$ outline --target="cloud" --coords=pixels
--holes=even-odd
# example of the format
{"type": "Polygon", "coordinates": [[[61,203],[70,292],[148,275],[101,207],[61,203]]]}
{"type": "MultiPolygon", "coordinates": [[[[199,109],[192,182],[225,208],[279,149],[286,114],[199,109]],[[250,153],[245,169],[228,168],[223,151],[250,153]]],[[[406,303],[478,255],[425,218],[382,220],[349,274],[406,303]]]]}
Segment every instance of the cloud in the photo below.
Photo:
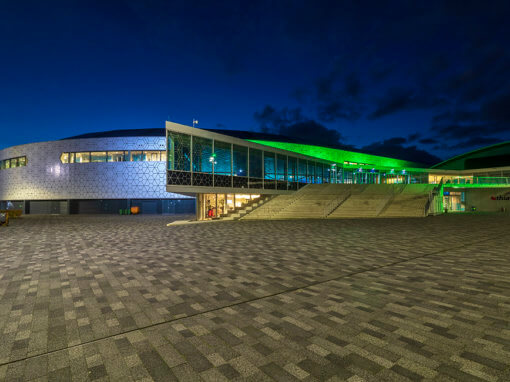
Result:
{"type": "Polygon", "coordinates": [[[410,134],[407,139],[407,142],[413,142],[419,139],[421,135],[420,133],[412,133],[414,134],[410,134]]]}
{"type": "Polygon", "coordinates": [[[491,145],[496,143],[501,142],[501,139],[495,137],[491,137],[475,136],[451,146],[451,148],[459,148],[463,149],[475,147],[481,147],[491,145]]]}
{"type": "Polygon", "coordinates": [[[469,110],[463,109],[449,111],[436,115],[433,119],[433,125],[430,130],[432,135],[431,139],[436,141],[443,140],[452,141],[444,147],[454,149],[462,148],[477,147],[498,142],[510,138],[510,93],[502,93],[487,100],[482,103],[479,108],[473,108],[469,110]]]}
{"type": "Polygon", "coordinates": [[[419,142],[420,144],[424,144],[429,145],[434,144],[434,145],[439,143],[438,140],[431,138],[423,138],[425,139],[420,139],[419,142]]]}
{"type": "Polygon", "coordinates": [[[338,130],[329,129],[317,122],[312,120],[307,121],[300,122],[286,126],[281,126],[279,130],[280,135],[300,138],[311,144],[326,146],[340,146],[340,141],[344,139],[338,130]]]}
{"type": "Polygon", "coordinates": [[[262,111],[254,113],[254,117],[255,121],[259,124],[259,128],[264,132],[275,131],[279,131],[282,126],[287,126],[299,122],[303,122],[306,118],[303,116],[301,108],[283,108],[278,110],[273,107],[267,104],[262,111]]]}
{"type": "Polygon", "coordinates": [[[424,150],[420,149],[413,145],[405,147],[404,145],[407,141],[407,139],[402,137],[395,137],[379,142],[375,142],[362,148],[361,150],[376,155],[397,158],[414,162],[430,165],[441,162],[440,158],[424,150]]]}
{"type": "Polygon", "coordinates": [[[338,130],[328,128],[316,121],[304,116],[301,108],[287,108],[277,109],[267,104],[262,111],[254,113],[254,119],[259,124],[259,128],[262,132],[275,134],[290,137],[299,138],[311,144],[341,148],[353,148],[340,142],[345,139],[338,130]]]}

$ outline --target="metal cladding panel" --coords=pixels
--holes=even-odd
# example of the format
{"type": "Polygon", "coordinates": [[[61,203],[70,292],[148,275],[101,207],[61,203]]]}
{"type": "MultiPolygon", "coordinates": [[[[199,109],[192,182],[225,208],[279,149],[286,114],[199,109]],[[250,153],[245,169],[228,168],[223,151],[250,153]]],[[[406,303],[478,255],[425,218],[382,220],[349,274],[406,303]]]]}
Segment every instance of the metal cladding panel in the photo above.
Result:
{"type": "Polygon", "coordinates": [[[190,197],[166,191],[166,162],[119,162],[97,163],[76,163],[64,164],[59,160],[62,152],[132,150],[166,150],[165,137],[113,137],[111,138],[94,138],[53,141],[14,146],[0,151],[0,160],[20,156],[26,156],[28,164],[24,167],[0,170],[0,200],[45,200],[68,199],[129,199],[133,198],[144,199],[185,198],[190,197]]]}

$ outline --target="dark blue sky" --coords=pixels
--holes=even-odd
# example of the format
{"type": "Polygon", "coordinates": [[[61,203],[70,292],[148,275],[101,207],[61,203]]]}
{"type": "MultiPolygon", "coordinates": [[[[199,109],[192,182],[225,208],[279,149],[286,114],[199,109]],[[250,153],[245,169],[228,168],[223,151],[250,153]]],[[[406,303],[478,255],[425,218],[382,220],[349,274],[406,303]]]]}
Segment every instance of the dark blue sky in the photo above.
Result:
{"type": "Polygon", "coordinates": [[[56,139],[88,132],[127,128],[163,127],[166,119],[187,124],[197,117],[200,127],[263,131],[309,137],[315,141],[350,146],[385,155],[430,162],[510,138],[510,29],[507,22],[510,12],[509,1],[476,1],[409,2],[275,1],[94,1],[0,1],[0,114],[1,148],[30,142],[56,139]]]}

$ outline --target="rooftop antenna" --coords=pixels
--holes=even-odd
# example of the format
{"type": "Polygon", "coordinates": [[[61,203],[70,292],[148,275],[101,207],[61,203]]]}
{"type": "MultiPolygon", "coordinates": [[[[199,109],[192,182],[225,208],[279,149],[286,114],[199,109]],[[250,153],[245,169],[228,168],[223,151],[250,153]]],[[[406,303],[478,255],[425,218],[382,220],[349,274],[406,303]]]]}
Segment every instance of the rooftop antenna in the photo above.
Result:
{"type": "Polygon", "coordinates": [[[195,127],[196,127],[197,124],[198,126],[198,120],[194,119],[193,120],[192,126],[195,127]]]}

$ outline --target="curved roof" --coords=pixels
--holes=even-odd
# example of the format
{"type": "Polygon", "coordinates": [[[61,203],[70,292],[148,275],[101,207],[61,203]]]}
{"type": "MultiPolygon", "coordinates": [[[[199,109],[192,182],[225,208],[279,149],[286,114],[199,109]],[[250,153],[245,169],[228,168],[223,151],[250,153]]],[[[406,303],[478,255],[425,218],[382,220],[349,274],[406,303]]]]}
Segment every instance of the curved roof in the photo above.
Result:
{"type": "Polygon", "coordinates": [[[491,167],[510,166],[510,141],[503,142],[473,150],[469,152],[458,155],[432,166],[431,168],[436,169],[459,170],[491,167]]]}

